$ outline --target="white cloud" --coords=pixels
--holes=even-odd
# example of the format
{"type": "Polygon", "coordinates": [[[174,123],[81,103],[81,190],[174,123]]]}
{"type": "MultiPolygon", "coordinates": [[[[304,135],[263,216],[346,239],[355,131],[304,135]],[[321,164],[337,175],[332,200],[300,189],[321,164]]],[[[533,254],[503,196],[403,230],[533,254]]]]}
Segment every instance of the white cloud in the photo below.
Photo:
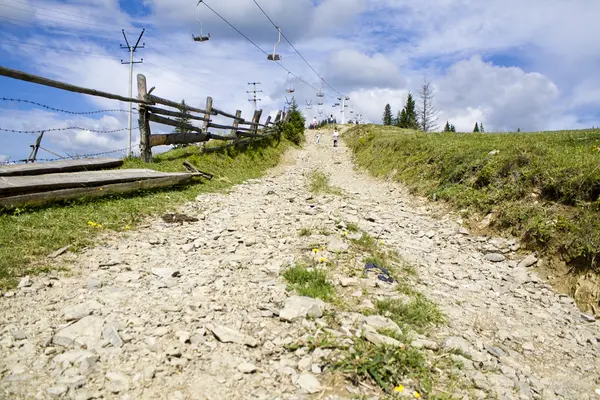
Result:
{"type": "Polygon", "coordinates": [[[404,82],[396,65],[383,54],[376,54],[369,56],[360,52],[350,49],[342,49],[332,54],[327,63],[325,69],[326,70],[325,79],[332,82],[335,86],[339,86],[349,88],[370,88],[375,87],[379,88],[384,87],[395,89],[402,86],[404,82]]]}
{"type": "MultiPolygon", "coordinates": [[[[452,66],[447,73],[439,82],[437,100],[438,107],[444,111],[444,115],[449,119],[460,119],[466,116],[479,118],[471,121],[471,126],[477,121],[483,121],[489,130],[503,131],[516,129],[527,130],[544,129],[553,114],[553,106],[559,95],[559,89],[550,79],[538,73],[527,73],[519,68],[513,67],[509,68],[496,66],[485,62],[478,56],[474,56],[468,60],[462,61],[452,66]]],[[[461,123],[455,124],[457,128],[466,129],[461,123]]]]}
{"type": "Polygon", "coordinates": [[[9,160],[9,156],[0,154],[0,163],[1,163],[5,162],[9,160]]]}

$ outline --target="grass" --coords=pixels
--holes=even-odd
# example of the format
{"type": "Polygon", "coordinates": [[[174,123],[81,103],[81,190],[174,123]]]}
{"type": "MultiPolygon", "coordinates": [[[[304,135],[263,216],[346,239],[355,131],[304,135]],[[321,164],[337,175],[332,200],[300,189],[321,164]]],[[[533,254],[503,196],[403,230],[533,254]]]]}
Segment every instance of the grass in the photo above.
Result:
{"type": "Polygon", "coordinates": [[[298,235],[301,237],[307,237],[311,235],[312,234],[312,230],[309,228],[304,227],[306,228],[302,228],[298,231],[298,235]]]}
{"type": "Polygon", "coordinates": [[[329,280],[326,272],[322,270],[314,268],[309,268],[303,265],[297,265],[286,270],[283,274],[284,279],[289,283],[289,289],[296,291],[299,295],[304,296],[321,299],[328,302],[334,298],[334,288],[329,280]]]}
{"type": "Polygon", "coordinates": [[[577,269],[600,272],[600,221],[597,217],[600,205],[600,130],[497,134],[427,134],[370,125],[362,125],[347,131],[345,136],[358,164],[377,176],[390,177],[407,185],[414,193],[446,201],[458,209],[474,212],[479,215],[494,213],[491,229],[521,237],[527,248],[551,255],[560,255],[568,265],[577,269]]]}
{"type": "Polygon", "coordinates": [[[314,194],[329,194],[340,195],[342,194],[341,189],[331,185],[329,180],[329,176],[321,171],[317,170],[313,170],[307,175],[309,191],[314,194]]]}
{"type": "Polygon", "coordinates": [[[377,312],[381,315],[386,316],[394,321],[400,326],[409,327],[422,332],[426,328],[443,323],[445,319],[438,307],[432,302],[419,293],[413,293],[410,302],[406,303],[398,299],[389,299],[377,301],[375,305],[377,312]]]}
{"type": "Polygon", "coordinates": [[[138,159],[127,159],[123,168],[149,168],[165,172],[185,171],[181,163],[186,159],[201,170],[215,175],[211,181],[199,180],[196,184],[180,188],[138,193],[127,196],[117,196],[91,201],[79,200],[43,207],[20,209],[0,213],[0,287],[4,290],[12,288],[21,276],[48,271],[49,267],[45,259],[47,255],[60,248],[71,244],[74,252],[91,244],[99,233],[115,233],[134,228],[148,217],[174,210],[178,205],[193,200],[201,193],[223,190],[247,179],[260,177],[267,169],[276,165],[287,146],[287,142],[270,141],[266,143],[257,143],[242,149],[231,148],[218,152],[201,154],[199,147],[191,146],[155,156],[152,164],[144,164],[138,159]],[[87,222],[92,222],[101,226],[93,226],[87,222]]]}

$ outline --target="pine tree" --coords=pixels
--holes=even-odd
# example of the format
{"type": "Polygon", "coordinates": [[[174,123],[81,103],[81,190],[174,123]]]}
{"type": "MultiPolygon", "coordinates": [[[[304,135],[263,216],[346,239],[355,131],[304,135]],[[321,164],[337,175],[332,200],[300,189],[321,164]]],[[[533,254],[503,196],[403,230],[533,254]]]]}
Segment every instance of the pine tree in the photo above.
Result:
{"type": "Polygon", "coordinates": [[[454,125],[451,125],[451,132],[456,132],[456,129],[454,125]]]}
{"type": "Polygon", "coordinates": [[[480,123],[479,128],[480,132],[484,133],[485,132],[484,128],[483,123],[480,123]]]}
{"type": "Polygon", "coordinates": [[[415,108],[415,102],[413,99],[412,94],[408,93],[407,100],[405,105],[401,112],[396,125],[399,127],[407,129],[418,129],[417,116],[415,108]]]}
{"type": "Polygon", "coordinates": [[[398,112],[396,117],[394,121],[394,126],[402,128],[403,126],[403,120],[404,122],[406,118],[406,114],[404,109],[402,109],[402,110],[398,112]]]}
{"type": "Polygon", "coordinates": [[[479,126],[477,122],[476,122],[473,132],[480,132],[479,126]]]}
{"type": "Polygon", "coordinates": [[[296,144],[300,144],[304,138],[304,131],[306,122],[304,117],[300,111],[294,98],[292,98],[292,102],[288,112],[290,115],[288,121],[283,124],[283,133],[286,138],[292,142],[296,144]]]}
{"type": "Polygon", "coordinates": [[[521,132],[520,128],[518,128],[517,132],[521,132]]]}
{"type": "Polygon", "coordinates": [[[445,126],[443,132],[451,132],[451,127],[448,121],[447,121],[445,126]]]}
{"type": "MultiPolygon", "coordinates": [[[[187,106],[184,99],[182,100],[178,108],[183,115],[176,118],[177,125],[174,129],[174,133],[187,133],[191,132],[187,125],[190,125],[190,120],[189,116],[191,115],[187,106]]],[[[187,145],[174,145],[173,148],[181,148],[187,145]]]]}
{"type": "Polygon", "coordinates": [[[392,125],[392,113],[390,104],[386,104],[384,111],[383,118],[383,125],[388,126],[392,125]]]}

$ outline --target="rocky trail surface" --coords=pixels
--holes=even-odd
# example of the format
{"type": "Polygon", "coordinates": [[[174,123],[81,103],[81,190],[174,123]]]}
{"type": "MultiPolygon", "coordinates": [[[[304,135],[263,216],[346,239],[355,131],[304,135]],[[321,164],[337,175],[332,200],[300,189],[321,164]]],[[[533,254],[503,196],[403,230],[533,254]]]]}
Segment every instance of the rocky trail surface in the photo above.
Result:
{"type": "MultiPolygon", "coordinates": [[[[536,259],[517,254],[518,242],[471,236],[450,215],[434,218],[427,204],[411,197],[402,187],[366,176],[352,167],[350,151],[343,146],[333,150],[327,137],[320,145],[309,144],[302,150],[289,151],[285,162],[262,179],[249,181],[224,194],[206,194],[179,210],[200,221],[172,225],[158,218],[137,231],[117,235],[80,254],[66,253],[58,258],[59,265],[68,265],[72,273],[25,277],[18,288],[0,298],[0,397],[7,399],[244,399],[385,398],[372,384],[352,385],[326,366],[333,349],[295,345],[325,332],[343,340],[370,331],[370,342],[395,340],[374,331],[382,326],[395,327],[388,318],[361,315],[359,306],[368,307],[380,299],[402,297],[394,286],[371,275],[352,274],[347,271],[361,270],[365,260],[352,254],[347,226],[356,225],[416,268],[418,278],[406,278],[406,282],[438,305],[448,321],[412,341],[411,346],[424,348],[431,359],[448,354],[458,367],[455,372],[461,384],[453,387],[445,398],[470,399],[600,399],[600,325],[594,319],[579,312],[571,298],[555,293],[532,269],[536,259]],[[296,295],[288,289],[281,272],[304,257],[332,259],[329,274],[342,301],[328,303],[296,295]],[[306,175],[317,168],[330,176],[331,184],[343,190],[343,195],[310,195],[306,175]],[[298,235],[304,227],[311,234],[298,235]]],[[[417,398],[413,389],[397,395],[417,398]]]]}

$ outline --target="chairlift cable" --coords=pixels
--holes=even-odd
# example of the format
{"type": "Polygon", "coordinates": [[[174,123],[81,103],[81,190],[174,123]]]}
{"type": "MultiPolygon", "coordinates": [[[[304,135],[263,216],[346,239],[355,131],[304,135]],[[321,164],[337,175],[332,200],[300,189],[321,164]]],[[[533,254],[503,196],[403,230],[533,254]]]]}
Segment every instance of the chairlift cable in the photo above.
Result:
{"type": "MultiPolygon", "coordinates": [[[[317,76],[335,92],[339,95],[344,96],[334,88],[327,82],[321,76],[312,66],[306,59],[295,47],[291,42],[285,35],[282,31],[281,36],[285,39],[292,48],[302,59],[317,76]]],[[[256,0],[253,0],[254,2],[262,12],[269,21],[271,22],[273,26],[278,27],[256,0]]]]}
{"type": "MultiPolygon", "coordinates": [[[[218,12],[208,5],[206,1],[201,2],[210,10],[239,34],[265,55],[270,55],[261,48],[253,41],[249,38],[221,15],[218,12]]],[[[316,91],[317,89],[313,86],[292,72],[282,64],[279,62],[277,62],[277,66],[278,65],[301,82],[316,91]]],[[[336,97],[329,94],[326,94],[331,97],[336,97]]]]}

